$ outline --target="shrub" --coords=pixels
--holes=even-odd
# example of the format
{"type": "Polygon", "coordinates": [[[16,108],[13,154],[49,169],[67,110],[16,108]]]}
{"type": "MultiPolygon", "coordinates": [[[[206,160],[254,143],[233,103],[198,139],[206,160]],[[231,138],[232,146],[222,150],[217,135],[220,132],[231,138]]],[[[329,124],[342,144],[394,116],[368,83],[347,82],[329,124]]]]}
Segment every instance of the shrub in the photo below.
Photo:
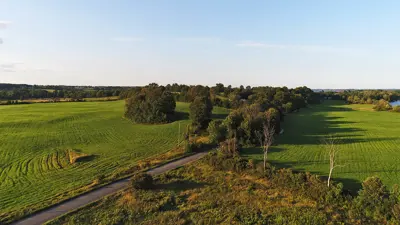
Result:
{"type": "Polygon", "coordinates": [[[146,173],[142,172],[143,173],[139,173],[133,176],[131,180],[132,188],[137,189],[149,189],[153,188],[154,184],[153,181],[153,177],[150,175],[146,173]]]}
{"type": "Polygon", "coordinates": [[[373,108],[374,110],[379,111],[387,111],[392,109],[392,107],[389,102],[383,99],[382,99],[378,101],[373,108]]]}
{"type": "Polygon", "coordinates": [[[394,207],[390,204],[389,197],[390,195],[386,188],[386,187],[378,177],[369,177],[364,181],[362,185],[362,189],[357,197],[354,201],[351,209],[349,213],[350,217],[354,219],[359,219],[363,221],[371,221],[369,220],[382,221],[387,220],[391,212],[392,207],[394,207]]]}
{"type": "Polygon", "coordinates": [[[233,138],[229,139],[228,139],[223,142],[220,142],[219,147],[220,152],[226,155],[231,156],[239,155],[240,146],[239,145],[237,141],[237,139],[233,138]]]}
{"type": "Polygon", "coordinates": [[[400,106],[396,106],[391,110],[394,112],[399,112],[400,114],[400,106]]]}

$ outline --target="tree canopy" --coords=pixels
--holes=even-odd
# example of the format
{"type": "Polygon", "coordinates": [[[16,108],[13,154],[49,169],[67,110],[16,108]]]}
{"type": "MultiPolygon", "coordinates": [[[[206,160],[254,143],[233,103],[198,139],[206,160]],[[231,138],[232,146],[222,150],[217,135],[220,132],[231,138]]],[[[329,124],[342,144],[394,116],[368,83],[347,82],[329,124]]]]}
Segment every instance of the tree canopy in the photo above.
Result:
{"type": "Polygon", "coordinates": [[[140,91],[134,94],[130,98],[126,99],[125,110],[125,116],[131,120],[136,123],[164,123],[172,121],[175,113],[176,103],[174,98],[171,92],[166,91],[164,87],[152,86],[147,86],[140,91]]]}

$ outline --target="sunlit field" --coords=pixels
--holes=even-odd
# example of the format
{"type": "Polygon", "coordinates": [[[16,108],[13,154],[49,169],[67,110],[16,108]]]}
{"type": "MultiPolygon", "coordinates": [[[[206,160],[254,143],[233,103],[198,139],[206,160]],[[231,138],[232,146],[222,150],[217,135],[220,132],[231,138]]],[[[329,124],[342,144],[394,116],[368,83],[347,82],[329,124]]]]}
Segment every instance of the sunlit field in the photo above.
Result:
{"type": "MultiPolygon", "coordinates": [[[[301,109],[299,113],[295,113],[287,115],[283,124],[284,134],[279,136],[277,140],[278,145],[272,148],[268,156],[271,163],[278,167],[287,167],[302,171],[307,171],[323,175],[327,175],[329,171],[329,157],[321,139],[332,136],[338,140],[339,152],[337,156],[337,164],[342,166],[334,170],[333,179],[344,183],[345,188],[356,190],[360,189],[360,182],[366,178],[375,175],[381,178],[386,185],[400,184],[400,114],[391,112],[376,112],[372,110],[372,105],[347,105],[341,102],[327,101],[320,105],[312,105],[307,109],[301,109]]],[[[243,155],[262,160],[261,149],[245,149],[243,155]]]]}
{"type": "MultiPolygon", "coordinates": [[[[187,115],[189,104],[183,103],[177,103],[177,110],[182,115],[183,119],[169,124],[157,125],[143,125],[133,124],[124,118],[124,101],[114,101],[112,102],[88,102],[18,105],[0,106],[0,219],[13,211],[20,211],[24,208],[34,208],[33,205],[49,203],[64,193],[88,184],[101,175],[108,175],[132,166],[139,160],[169,151],[174,147],[189,121],[187,115]],[[70,150],[76,154],[89,155],[79,162],[71,163],[69,156],[70,150]]],[[[214,114],[226,114],[228,110],[215,107],[214,114]]]]}

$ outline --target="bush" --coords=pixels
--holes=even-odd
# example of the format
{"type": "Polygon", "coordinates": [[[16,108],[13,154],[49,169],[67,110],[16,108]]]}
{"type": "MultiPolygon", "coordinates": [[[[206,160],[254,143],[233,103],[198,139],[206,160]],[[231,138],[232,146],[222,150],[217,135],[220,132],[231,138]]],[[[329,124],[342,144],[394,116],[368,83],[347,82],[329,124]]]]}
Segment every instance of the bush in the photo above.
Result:
{"type": "Polygon", "coordinates": [[[150,86],[142,89],[139,93],[133,93],[132,97],[126,100],[125,107],[125,116],[129,119],[136,123],[164,123],[172,121],[174,116],[176,105],[175,99],[171,93],[167,91],[162,87],[154,87],[150,86]]]}
{"type": "Polygon", "coordinates": [[[139,173],[133,176],[131,180],[132,188],[135,189],[149,189],[153,188],[154,185],[152,176],[146,173],[142,172],[143,173],[139,173]]]}
{"type": "Polygon", "coordinates": [[[223,142],[220,142],[219,147],[220,152],[228,156],[234,156],[239,155],[240,147],[237,141],[237,139],[233,138],[229,139],[228,139],[223,142]]]}
{"type": "Polygon", "coordinates": [[[387,111],[392,109],[392,107],[389,102],[383,99],[382,99],[378,101],[373,108],[374,110],[379,111],[387,111]]]}
{"type": "Polygon", "coordinates": [[[399,112],[400,114],[400,106],[396,106],[391,110],[394,112],[399,112]]]}

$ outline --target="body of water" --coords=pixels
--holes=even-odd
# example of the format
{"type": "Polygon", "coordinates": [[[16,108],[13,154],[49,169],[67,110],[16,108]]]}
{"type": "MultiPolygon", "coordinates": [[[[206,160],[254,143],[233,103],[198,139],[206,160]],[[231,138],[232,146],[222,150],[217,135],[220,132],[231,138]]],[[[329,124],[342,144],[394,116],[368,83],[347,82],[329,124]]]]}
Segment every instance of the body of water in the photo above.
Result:
{"type": "Polygon", "coordinates": [[[400,106],[400,99],[399,101],[391,102],[390,104],[393,106],[400,106]]]}

